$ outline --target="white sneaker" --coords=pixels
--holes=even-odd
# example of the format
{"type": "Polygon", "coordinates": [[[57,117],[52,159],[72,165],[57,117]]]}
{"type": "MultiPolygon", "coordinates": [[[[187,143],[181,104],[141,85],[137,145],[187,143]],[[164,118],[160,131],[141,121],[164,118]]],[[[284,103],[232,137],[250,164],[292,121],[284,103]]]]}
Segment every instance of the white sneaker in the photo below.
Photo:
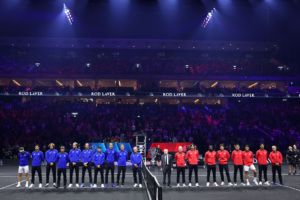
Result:
{"type": "Polygon", "coordinates": [[[224,184],[223,180],[220,185],[223,186],[224,184]]]}
{"type": "Polygon", "coordinates": [[[208,181],[206,185],[208,188],[210,184],[208,181]]]}
{"type": "Polygon", "coordinates": [[[253,180],[253,181],[255,185],[258,185],[258,183],[256,179],[253,180]]]}
{"type": "Polygon", "coordinates": [[[265,185],[270,186],[270,183],[267,181],[266,180],[265,185]]]}
{"type": "Polygon", "coordinates": [[[16,187],[18,188],[21,187],[21,183],[19,181],[16,187]]]}
{"type": "Polygon", "coordinates": [[[229,181],[228,186],[232,186],[234,185],[230,182],[229,181]]]}
{"type": "Polygon", "coordinates": [[[250,186],[250,184],[248,180],[246,184],[248,186],[250,186]]]}
{"type": "Polygon", "coordinates": [[[28,188],[29,186],[28,180],[27,182],[26,180],[25,188],[28,188]]]}
{"type": "Polygon", "coordinates": [[[219,185],[218,186],[217,182],[214,182],[214,186],[218,187],[219,185]]]}
{"type": "Polygon", "coordinates": [[[78,183],[75,185],[78,189],[80,187],[78,183]]]}
{"type": "Polygon", "coordinates": [[[190,187],[193,185],[190,183],[187,185],[190,187]]]}
{"type": "Polygon", "coordinates": [[[46,182],[45,187],[48,187],[49,185],[49,183],[47,183],[46,182]]]}
{"type": "Polygon", "coordinates": [[[241,183],[242,186],[245,186],[245,183],[241,183]]]}
{"type": "Polygon", "coordinates": [[[262,182],[260,180],[259,185],[262,186],[262,182]]]}
{"type": "Polygon", "coordinates": [[[196,183],[195,186],[198,187],[199,187],[199,183],[196,183]]]}
{"type": "Polygon", "coordinates": [[[53,187],[56,187],[56,183],[53,183],[53,187]]]}
{"type": "Polygon", "coordinates": [[[86,186],[83,184],[81,184],[80,187],[83,188],[86,186]]]}
{"type": "Polygon", "coordinates": [[[135,188],[139,185],[135,183],[133,187],[135,188]]]}
{"type": "Polygon", "coordinates": [[[237,183],[234,183],[234,186],[237,186],[237,183]]]}
{"type": "Polygon", "coordinates": [[[90,184],[91,189],[94,185],[92,184],[90,184]]]}
{"type": "Polygon", "coordinates": [[[73,186],[73,184],[69,184],[68,187],[68,188],[72,188],[73,186]]]}
{"type": "Polygon", "coordinates": [[[40,183],[39,186],[39,188],[42,188],[42,183],[40,183]]]}
{"type": "Polygon", "coordinates": [[[95,184],[91,187],[96,188],[97,188],[97,184],[95,184]]]}
{"type": "Polygon", "coordinates": [[[142,188],[142,184],[139,184],[139,188],[142,188]]]}
{"type": "Polygon", "coordinates": [[[101,184],[101,188],[104,188],[104,184],[101,184]]]}
{"type": "Polygon", "coordinates": [[[31,188],[35,187],[34,186],[34,184],[32,184],[28,187],[31,188]]]}
{"type": "Polygon", "coordinates": [[[183,184],[183,187],[186,187],[186,184],[183,184]]]}
{"type": "Polygon", "coordinates": [[[180,184],[178,182],[177,187],[180,187],[180,184]]]}

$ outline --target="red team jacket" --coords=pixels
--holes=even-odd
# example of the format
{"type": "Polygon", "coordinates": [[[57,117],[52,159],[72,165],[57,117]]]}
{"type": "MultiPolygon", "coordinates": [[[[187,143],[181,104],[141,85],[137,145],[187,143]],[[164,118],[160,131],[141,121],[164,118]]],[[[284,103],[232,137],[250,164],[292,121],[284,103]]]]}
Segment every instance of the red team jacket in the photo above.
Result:
{"type": "Polygon", "coordinates": [[[268,152],[265,150],[257,150],[256,153],[256,158],[259,166],[260,165],[267,165],[268,163],[268,152]]]}
{"type": "Polygon", "coordinates": [[[244,165],[249,166],[251,166],[253,164],[253,160],[254,156],[252,151],[244,151],[243,154],[243,161],[244,165]]]}
{"type": "Polygon", "coordinates": [[[271,160],[272,165],[275,165],[277,163],[280,165],[282,165],[283,160],[281,152],[277,151],[276,152],[272,151],[269,156],[270,162],[271,160]]]}
{"type": "Polygon", "coordinates": [[[243,151],[239,150],[240,151],[234,150],[233,149],[232,154],[231,158],[232,156],[232,160],[234,164],[235,165],[243,165],[243,151]]]}
{"type": "Polygon", "coordinates": [[[230,155],[228,151],[226,150],[219,150],[217,153],[217,157],[219,164],[224,165],[228,164],[229,158],[230,160],[230,155]]]}
{"type": "Polygon", "coordinates": [[[184,152],[179,153],[178,151],[175,155],[176,165],[178,167],[185,167],[186,163],[185,162],[185,156],[186,156],[184,152]]]}
{"type": "Polygon", "coordinates": [[[197,165],[198,163],[199,154],[198,150],[189,150],[186,155],[186,158],[189,164],[192,165],[197,165]]]}
{"type": "Polygon", "coordinates": [[[204,160],[207,165],[216,165],[216,155],[217,155],[216,151],[207,151],[205,154],[204,160]]]}

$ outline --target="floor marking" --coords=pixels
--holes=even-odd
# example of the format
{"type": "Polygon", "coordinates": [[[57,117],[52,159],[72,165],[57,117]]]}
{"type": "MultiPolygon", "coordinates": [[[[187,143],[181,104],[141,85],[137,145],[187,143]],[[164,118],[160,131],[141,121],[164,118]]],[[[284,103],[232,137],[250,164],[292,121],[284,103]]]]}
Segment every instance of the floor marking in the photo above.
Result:
{"type": "Polygon", "coordinates": [[[295,188],[290,186],[285,185],[281,185],[281,187],[289,188],[290,189],[300,192],[300,189],[295,188]]]}
{"type": "MultiPolygon", "coordinates": [[[[0,190],[2,190],[10,187],[18,184],[18,182],[11,184],[0,188],[0,190]]],[[[27,180],[22,180],[21,183],[26,181],[27,180]]]]}

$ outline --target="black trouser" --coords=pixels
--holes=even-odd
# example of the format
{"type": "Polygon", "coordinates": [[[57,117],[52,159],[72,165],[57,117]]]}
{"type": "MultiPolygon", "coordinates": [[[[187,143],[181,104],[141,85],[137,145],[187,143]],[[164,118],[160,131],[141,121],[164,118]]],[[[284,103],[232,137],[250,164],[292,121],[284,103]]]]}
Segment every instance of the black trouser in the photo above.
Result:
{"type": "Polygon", "coordinates": [[[39,183],[42,183],[42,177],[41,170],[41,166],[32,166],[32,174],[31,181],[33,185],[35,181],[35,172],[39,173],[38,174],[39,179],[39,183]]]}
{"type": "Polygon", "coordinates": [[[267,165],[258,165],[259,173],[259,181],[262,182],[262,173],[264,173],[264,180],[267,181],[267,165]]]}
{"type": "Polygon", "coordinates": [[[88,163],[87,166],[84,166],[83,164],[82,171],[82,182],[84,185],[85,177],[85,173],[87,169],[88,171],[90,185],[92,182],[92,171],[90,163],[88,163]]]}
{"type": "Polygon", "coordinates": [[[122,172],[122,177],[121,184],[124,185],[125,179],[126,170],[126,166],[118,166],[117,182],[118,185],[120,182],[120,176],[122,172]]]}
{"type": "Polygon", "coordinates": [[[207,182],[210,182],[210,174],[212,170],[213,178],[213,182],[216,182],[216,165],[207,165],[207,182]]]}
{"type": "Polygon", "coordinates": [[[134,183],[137,184],[137,175],[138,173],[139,183],[140,184],[142,184],[142,177],[141,168],[139,167],[134,167],[133,165],[133,173],[134,183]]]}
{"type": "Polygon", "coordinates": [[[177,185],[180,181],[180,174],[182,174],[182,182],[184,185],[185,181],[185,167],[177,167],[177,185]]]}
{"type": "Polygon", "coordinates": [[[94,172],[94,184],[97,184],[97,180],[98,172],[100,172],[101,180],[101,184],[104,184],[104,166],[100,166],[100,168],[99,168],[96,166],[95,165],[94,172]]]}
{"type": "Polygon", "coordinates": [[[73,184],[73,172],[75,168],[76,183],[78,184],[79,182],[79,165],[77,162],[74,166],[73,163],[71,163],[69,168],[70,170],[70,183],[73,184]]]}
{"type": "Polygon", "coordinates": [[[240,179],[242,183],[244,182],[243,173],[243,165],[234,165],[234,183],[238,182],[237,181],[237,173],[238,169],[240,173],[240,179]]]}
{"type": "Polygon", "coordinates": [[[191,183],[192,175],[193,170],[195,174],[195,182],[198,183],[198,166],[196,165],[189,165],[189,183],[191,183]]]}
{"type": "Polygon", "coordinates": [[[53,178],[53,183],[56,183],[56,165],[57,164],[53,163],[52,167],[49,162],[46,167],[46,183],[49,183],[50,170],[52,170],[53,178]]]}
{"type": "Polygon", "coordinates": [[[219,164],[219,169],[222,183],[223,181],[224,183],[224,175],[223,171],[225,170],[226,175],[227,179],[227,180],[230,184],[231,180],[229,172],[228,164],[219,164]]]}
{"type": "Polygon", "coordinates": [[[64,187],[66,187],[67,181],[66,172],[66,168],[58,168],[57,171],[58,178],[56,179],[58,179],[57,182],[57,187],[60,187],[61,178],[61,174],[63,174],[63,183],[64,187]]]}
{"type": "Polygon", "coordinates": [[[163,183],[165,186],[166,182],[166,177],[168,177],[168,185],[170,185],[171,181],[171,165],[167,165],[163,167],[163,183]]]}
{"type": "Polygon", "coordinates": [[[105,177],[105,183],[108,184],[108,180],[109,170],[111,173],[111,183],[114,184],[114,163],[107,163],[105,177]]]}
{"type": "Polygon", "coordinates": [[[281,166],[279,165],[272,165],[272,173],[273,183],[276,183],[276,171],[277,171],[280,184],[283,184],[281,170],[281,166]]]}

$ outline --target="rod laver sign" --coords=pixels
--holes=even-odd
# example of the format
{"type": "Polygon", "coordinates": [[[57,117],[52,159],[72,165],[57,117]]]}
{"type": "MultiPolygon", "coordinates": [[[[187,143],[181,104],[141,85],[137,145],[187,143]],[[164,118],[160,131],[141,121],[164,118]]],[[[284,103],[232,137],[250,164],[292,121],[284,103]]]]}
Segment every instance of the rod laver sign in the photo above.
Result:
{"type": "Polygon", "coordinates": [[[115,92],[91,92],[91,96],[116,96],[115,92]]]}
{"type": "Polygon", "coordinates": [[[28,92],[26,91],[22,91],[18,92],[18,95],[23,96],[43,96],[44,95],[43,92],[35,91],[28,92]]]}
{"type": "Polygon", "coordinates": [[[162,96],[171,97],[186,97],[187,96],[186,93],[162,93],[162,96]]]}
{"type": "Polygon", "coordinates": [[[253,93],[232,93],[232,97],[236,97],[249,98],[255,97],[255,94],[253,93]]]}

